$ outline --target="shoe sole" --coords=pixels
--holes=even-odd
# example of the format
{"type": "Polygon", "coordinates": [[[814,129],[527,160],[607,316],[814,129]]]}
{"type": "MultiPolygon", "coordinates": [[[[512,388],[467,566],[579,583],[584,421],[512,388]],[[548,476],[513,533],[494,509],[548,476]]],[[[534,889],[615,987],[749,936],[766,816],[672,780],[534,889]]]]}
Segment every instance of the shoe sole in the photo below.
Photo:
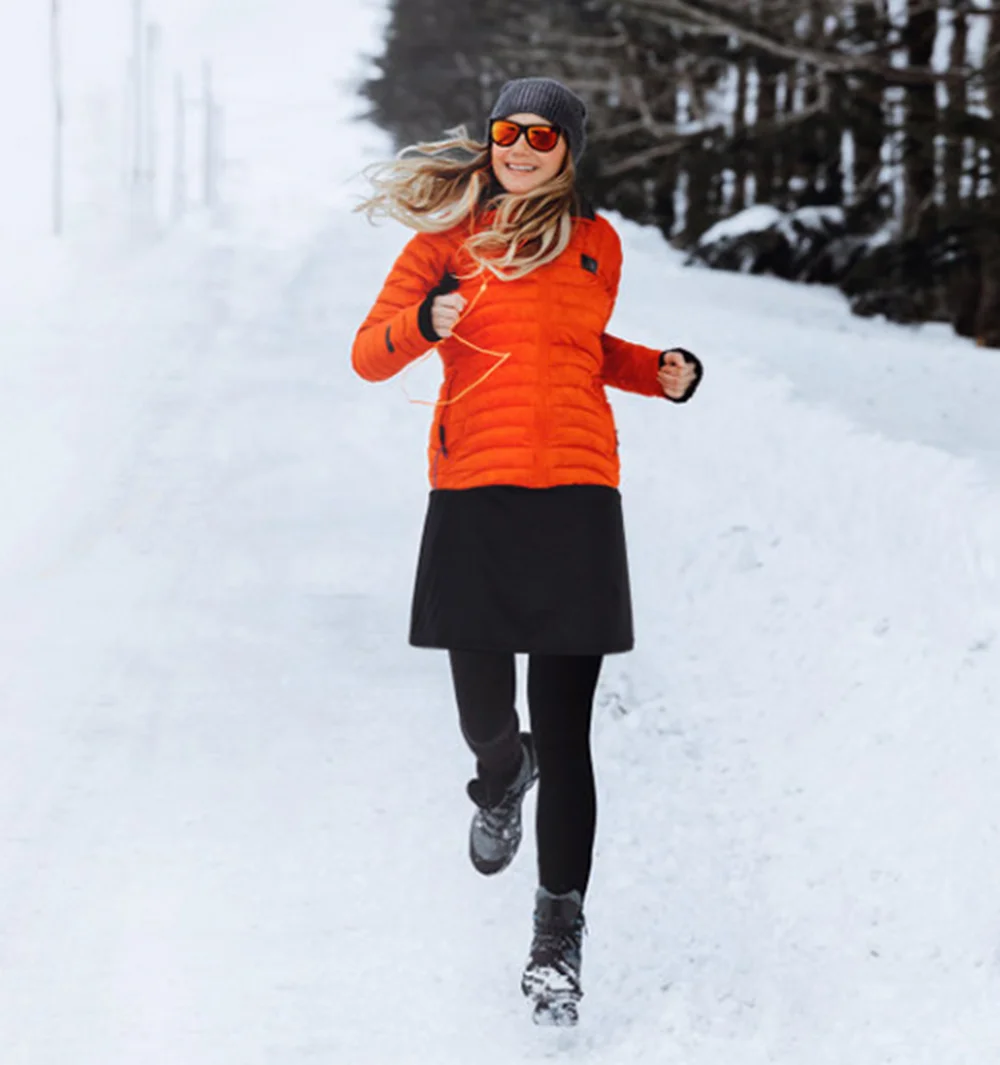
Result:
{"type": "Polygon", "coordinates": [[[552,991],[534,984],[525,977],[522,981],[522,992],[533,1006],[532,1020],[536,1025],[551,1027],[567,1027],[577,1025],[579,1018],[579,1004],[583,992],[565,991],[552,991]]]}
{"type": "Polygon", "coordinates": [[[577,1025],[579,1021],[578,1003],[576,999],[556,999],[535,1002],[532,1016],[533,1024],[544,1027],[572,1027],[577,1025]]]}

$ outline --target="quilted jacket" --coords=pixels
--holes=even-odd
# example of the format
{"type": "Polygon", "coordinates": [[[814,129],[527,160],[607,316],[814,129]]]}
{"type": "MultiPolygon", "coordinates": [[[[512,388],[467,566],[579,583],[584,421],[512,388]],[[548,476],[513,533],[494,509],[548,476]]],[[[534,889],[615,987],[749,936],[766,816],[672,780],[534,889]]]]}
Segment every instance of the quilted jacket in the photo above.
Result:
{"type": "Polygon", "coordinates": [[[666,400],[657,378],[661,350],[625,341],[606,332],[618,291],[622,262],[621,241],[609,221],[597,215],[575,218],[571,243],[557,259],[514,281],[502,281],[490,273],[454,284],[455,276],[468,269],[471,261],[461,248],[468,222],[440,234],[415,234],[396,260],[372,309],[358,331],[352,350],[352,367],[368,381],[388,380],[433,346],[427,335],[427,295],[450,282],[468,301],[451,336],[435,343],[445,372],[434,414],[427,453],[431,488],[460,489],[496,484],[541,488],[570,484],[619,485],[620,469],[617,432],[605,385],[666,400]]]}

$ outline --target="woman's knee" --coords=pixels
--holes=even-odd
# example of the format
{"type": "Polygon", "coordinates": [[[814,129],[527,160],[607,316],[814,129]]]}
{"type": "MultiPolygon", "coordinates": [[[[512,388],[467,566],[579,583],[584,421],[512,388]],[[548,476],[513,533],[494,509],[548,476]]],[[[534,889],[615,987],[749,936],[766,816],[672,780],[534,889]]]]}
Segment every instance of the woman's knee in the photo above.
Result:
{"type": "Polygon", "coordinates": [[[528,695],[534,731],[565,737],[589,734],[594,697],[601,660],[600,656],[532,656],[529,662],[528,695]]]}

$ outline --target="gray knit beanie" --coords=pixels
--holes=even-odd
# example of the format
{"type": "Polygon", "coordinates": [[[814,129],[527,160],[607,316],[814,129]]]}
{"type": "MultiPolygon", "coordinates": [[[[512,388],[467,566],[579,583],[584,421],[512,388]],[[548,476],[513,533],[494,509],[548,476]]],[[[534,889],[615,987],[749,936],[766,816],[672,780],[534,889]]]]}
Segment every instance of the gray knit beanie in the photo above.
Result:
{"type": "Polygon", "coordinates": [[[541,116],[561,128],[566,137],[574,163],[578,161],[586,146],[586,131],[587,109],[584,101],[560,82],[550,78],[521,78],[509,81],[503,86],[489,116],[489,122],[518,113],[533,113],[541,116]]]}

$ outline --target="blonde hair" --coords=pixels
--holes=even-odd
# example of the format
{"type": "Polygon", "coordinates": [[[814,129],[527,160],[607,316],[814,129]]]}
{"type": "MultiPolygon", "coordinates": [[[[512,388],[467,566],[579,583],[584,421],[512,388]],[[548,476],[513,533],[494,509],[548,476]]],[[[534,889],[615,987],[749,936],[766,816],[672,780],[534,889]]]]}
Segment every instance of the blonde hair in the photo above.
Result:
{"type": "Polygon", "coordinates": [[[528,193],[516,194],[503,191],[490,196],[492,173],[489,145],[471,139],[462,125],[446,132],[446,139],[414,144],[401,150],[393,161],[374,164],[364,170],[376,191],[354,209],[370,219],[392,218],[417,231],[427,233],[444,232],[468,219],[471,231],[463,246],[476,265],[468,276],[475,276],[487,269],[502,280],[514,280],[557,258],[566,248],[572,235],[572,216],[579,211],[572,157],[567,149],[564,166],[555,177],[528,193]],[[483,209],[496,206],[490,225],[475,232],[473,226],[483,209]]]}

